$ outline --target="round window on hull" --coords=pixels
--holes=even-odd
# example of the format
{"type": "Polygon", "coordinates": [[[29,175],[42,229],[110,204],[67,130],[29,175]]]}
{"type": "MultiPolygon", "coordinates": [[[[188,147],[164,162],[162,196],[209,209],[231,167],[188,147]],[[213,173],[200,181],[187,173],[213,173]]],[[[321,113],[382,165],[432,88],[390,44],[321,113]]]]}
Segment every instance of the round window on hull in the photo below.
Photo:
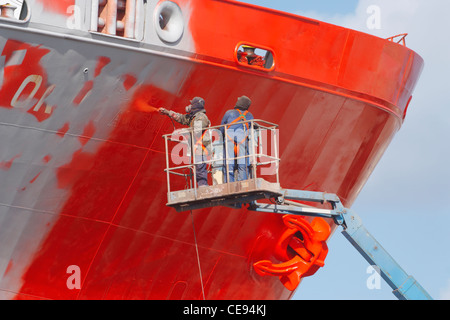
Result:
{"type": "Polygon", "coordinates": [[[162,41],[170,44],[174,44],[180,41],[183,35],[184,31],[184,20],[182,12],[179,6],[175,3],[171,1],[164,1],[158,5],[155,11],[155,28],[159,37],[162,41]]]}

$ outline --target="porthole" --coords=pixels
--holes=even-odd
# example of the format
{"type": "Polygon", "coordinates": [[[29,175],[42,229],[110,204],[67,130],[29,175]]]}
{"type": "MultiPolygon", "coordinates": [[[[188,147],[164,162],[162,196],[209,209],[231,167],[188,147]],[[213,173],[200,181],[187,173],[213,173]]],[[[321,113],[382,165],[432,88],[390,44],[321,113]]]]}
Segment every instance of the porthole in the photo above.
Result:
{"type": "Polygon", "coordinates": [[[178,42],[181,38],[184,32],[184,20],[182,12],[179,6],[175,3],[171,1],[165,1],[160,3],[155,10],[155,15],[154,19],[155,23],[155,28],[160,39],[167,43],[173,44],[178,42]]]}

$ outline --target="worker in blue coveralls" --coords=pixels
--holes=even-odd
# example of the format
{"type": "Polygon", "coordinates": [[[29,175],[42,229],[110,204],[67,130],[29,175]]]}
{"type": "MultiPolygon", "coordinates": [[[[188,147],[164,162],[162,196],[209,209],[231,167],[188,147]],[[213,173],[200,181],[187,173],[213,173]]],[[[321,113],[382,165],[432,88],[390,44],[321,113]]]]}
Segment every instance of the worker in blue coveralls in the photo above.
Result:
{"type": "MultiPolygon", "coordinates": [[[[248,168],[249,168],[249,158],[232,159],[234,158],[243,157],[249,154],[249,139],[248,139],[251,123],[242,123],[245,121],[253,120],[254,118],[252,114],[248,110],[251,104],[251,100],[246,96],[242,96],[238,98],[234,108],[226,112],[221,123],[223,125],[227,125],[227,132],[226,137],[224,128],[221,129],[227,148],[227,159],[229,178],[229,182],[248,180],[249,176],[248,168]],[[235,169],[237,169],[237,181],[235,178],[235,169]]],[[[226,168],[224,168],[224,175],[226,180],[226,168]]]]}

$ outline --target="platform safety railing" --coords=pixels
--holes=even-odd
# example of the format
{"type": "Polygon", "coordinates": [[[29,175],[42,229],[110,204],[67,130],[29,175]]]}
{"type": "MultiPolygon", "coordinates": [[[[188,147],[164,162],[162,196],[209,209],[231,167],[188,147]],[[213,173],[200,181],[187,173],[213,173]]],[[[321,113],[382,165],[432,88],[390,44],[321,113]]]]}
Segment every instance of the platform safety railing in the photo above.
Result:
{"type": "Polygon", "coordinates": [[[278,125],[262,120],[249,120],[235,123],[231,127],[240,126],[237,130],[230,129],[230,125],[211,126],[205,129],[197,126],[175,130],[173,133],[162,136],[165,140],[166,160],[167,189],[169,193],[193,188],[196,198],[198,189],[196,175],[199,165],[205,164],[210,167],[208,174],[209,185],[230,184],[230,174],[234,174],[236,182],[239,174],[230,173],[230,164],[237,163],[244,164],[248,181],[252,181],[255,185],[258,177],[262,178],[273,183],[279,184],[279,142],[278,125]],[[228,141],[233,140],[240,143],[239,148],[245,147],[246,152],[240,156],[230,149],[235,145],[228,141]],[[196,142],[201,141],[211,141],[210,145],[203,145],[196,142]],[[243,135],[245,137],[244,141],[236,141],[243,135]],[[212,178],[212,174],[216,174],[217,179],[212,178]],[[175,180],[176,176],[182,179],[175,180]]]}

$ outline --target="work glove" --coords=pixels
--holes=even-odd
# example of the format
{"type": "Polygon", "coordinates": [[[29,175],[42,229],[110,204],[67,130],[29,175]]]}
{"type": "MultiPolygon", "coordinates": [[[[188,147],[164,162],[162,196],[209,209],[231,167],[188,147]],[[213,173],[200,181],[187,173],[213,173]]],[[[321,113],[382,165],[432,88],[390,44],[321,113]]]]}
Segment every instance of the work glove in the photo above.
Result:
{"type": "Polygon", "coordinates": [[[161,114],[165,115],[169,115],[169,110],[168,110],[164,108],[159,108],[158,110],[161,114]]]}

